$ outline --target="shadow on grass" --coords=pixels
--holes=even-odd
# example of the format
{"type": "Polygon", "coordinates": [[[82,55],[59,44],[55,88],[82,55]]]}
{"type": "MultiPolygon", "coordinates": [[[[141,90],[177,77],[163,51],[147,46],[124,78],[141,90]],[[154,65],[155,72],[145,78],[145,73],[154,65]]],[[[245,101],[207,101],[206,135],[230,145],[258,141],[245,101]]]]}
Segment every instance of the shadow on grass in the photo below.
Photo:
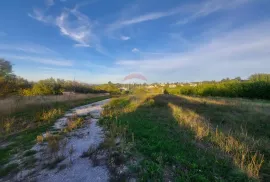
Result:
{"type": "MultiPolygon", "coordinates": [[[[218,148],[203,140],[198,140],[196,133],[187,126],[183,125],[179,125],[179,123],[175,117],[172,108],[169,107],[169,103],[194,111],[203,117],[211,118],[210,111],[205,112],[207,109],[180,97],[168,95],[157,95],[149,98],[133,110],[126,112],[117,111],[116,117],[114,117],[114,112],[110,113],[110,117],[106,117],[106,113],[102,124],[110,128],[112,124],[123,127],[126,134],[124,135],[127,142],[135,142],[135,147],[131,149],[131,153],[137,152],[143,156],[139,165],[132,168],[142,181],[146,181],[150,179],[157,181],[242,181],[255,180],[248,177],[247,174],[234,165],[233,161],[228,154],[218,148]]],[[[220,115],[229,109],[222,106],[206,106],[219,110],[220,115]]],[[[217,119],[211,119],[212,124],[220,124],[217,119]]]]}

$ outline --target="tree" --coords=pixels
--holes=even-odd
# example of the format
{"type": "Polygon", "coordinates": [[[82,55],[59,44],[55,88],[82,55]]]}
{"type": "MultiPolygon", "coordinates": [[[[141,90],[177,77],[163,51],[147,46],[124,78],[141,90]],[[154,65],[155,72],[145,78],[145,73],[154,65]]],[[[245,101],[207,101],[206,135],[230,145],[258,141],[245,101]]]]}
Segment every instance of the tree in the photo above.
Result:
{"type": "Polygon", "coordinates": [[[0,77],[6,77],[12,74],[12,66],[10,62],[4,59],[0,59],[0,77]]]}
{"type": "Polygon", "coordinates": [[[270,82],[270,74],[254,74],[250,76],[249,79],[249,80],[254,82],[255,81],[263,81],[270,82]]]}
{"type": "Polygon", "coordinates": [[[0,96],[5,96],[11,93],[16,91],[16,86],[15,82],[16,80],[16,76],[12,74],[12,66],[10,62],[4,59],[0,59],[0,96]]]}

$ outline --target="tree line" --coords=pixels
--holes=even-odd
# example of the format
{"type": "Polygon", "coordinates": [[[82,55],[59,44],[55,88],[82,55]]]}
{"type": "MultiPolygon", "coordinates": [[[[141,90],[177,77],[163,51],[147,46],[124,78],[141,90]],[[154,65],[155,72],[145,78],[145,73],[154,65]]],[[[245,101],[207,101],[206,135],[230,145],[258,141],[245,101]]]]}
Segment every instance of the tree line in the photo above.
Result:
{"type": "Polygon", "coordinates": [[[17,76],[13,73],[12,64],[8,61],[0,58],[0,97],[4,97],[14,95],[32,96],[39,95],[56,95],[63,94],[63,92],[85,93],[103,93],[108,92],[115,93],[119,90],[116,86],[111,83],[100,85],[92,85],[75,81],[66,81],[68,80],[49,78],[50,79],[41,80],[37,82],[31,82],[27,80],[17,76]]]}
{"type": "Polygon", "coordinates": [[[206,82],[198,83],[196,86],[192,85],[193,86],[189,85],[178,86],[175,88],[169,89],[171,88],[166,88],[166,92],[168,93],[175,94],[192,95],[199,96],[210,96],[233,97],[237,97],[263,99],[270,99],[270,74],[255,74],[250,76],[248,80],[234,79],[223,79],[222,81],[218,82],[213,81],[211,82],[206,82]]]}

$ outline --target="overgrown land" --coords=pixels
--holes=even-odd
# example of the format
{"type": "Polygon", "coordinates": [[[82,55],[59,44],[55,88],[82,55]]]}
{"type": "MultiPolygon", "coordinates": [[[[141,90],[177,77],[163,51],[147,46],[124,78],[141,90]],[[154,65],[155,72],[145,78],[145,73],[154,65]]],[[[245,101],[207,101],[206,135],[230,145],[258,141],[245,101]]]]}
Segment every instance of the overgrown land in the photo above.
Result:
{"type": "MultiPolygon", "coordinates": [[[[150,85],[144,84],[130,84],[127,89],[126,84],[115,84],[111,83],[99,85],[92,85],[78,82],[50,78],[36,82],[31,82],[17,76],[12,71],[12,64],[8,61],[0,59],[0,179],[6,178],[25,167],[33,168],[36,161],[34,157],[35,151],[29,149],[39,140],[39,136],[49,130],[53,123],[68,110],[74,107],[109,98],[102,93],[107,92],[117,96],[104,108],[103,117],[98,123],[104,127],[106,134],[104,142],[96,149],[91,147],[85,153],[84,157],[90,157],[94,165],[98,165],[100,156],[105,153],[105,161],[110,171],[112,181],[124,181],[137,179],[139,181],[270,181],[270,74],[255,74],[244,80],[240,78],[188,83],[154,83],[150,85]],[[18,156],[23,159],[17,160],[18,156]]],[[[76,129],[76,125],[69,125],[71,130],[76,129]]]]}
{"type": "Polygon", "coordinates": [[[269,163],[270,155],[270,127],[269,123],[270,107],[270,102],[254,101],[243,99],[205,98],[200,97],[180,96],[164,94],[159,94],[155,95],[137,94],[138,95],[128,96],[113,99],[103,112],[104,117],[100,122],[108,131],[106,140],[101,148],[109,151],[108,165],[114,175],[113,177],[116,181],[136,178],[142,181],[147,181],[150,179],[154,181],[269,181],[270,167],[269,163]],[[119,169],[126,169],[124,172],[115,170],[118,166],[119,169]]]}
{"type": "Polygon", "coordinates": [[[85,95],[84,97],[80,97],[66,100],[62,101],[56,100],[49,100],[52,102],[40,103],[34,98],[36,102],[24,108],[20,108],[9,112],[1,112],[0,121],[0,178],[16,172],[22,168],[23,169],[30,167],[31,164],[36,162],[34,161],[25,161],[23,157],[27,157],[35,154],[35,151],[29,150],[38,142],[37,137],[48,131],[57,119],[64,115],[66,111],[75,107],[95,102],[109,98],[111,96],[93,95],[85,95]],[[18,154],[22,157],[19,163],[15,158],[18,154]]]}

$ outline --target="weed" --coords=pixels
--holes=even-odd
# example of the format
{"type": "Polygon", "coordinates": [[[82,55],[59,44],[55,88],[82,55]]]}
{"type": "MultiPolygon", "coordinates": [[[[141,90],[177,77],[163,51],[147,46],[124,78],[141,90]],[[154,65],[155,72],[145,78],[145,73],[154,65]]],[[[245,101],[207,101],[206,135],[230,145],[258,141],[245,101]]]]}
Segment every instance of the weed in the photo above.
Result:
{"type": "Polygon", "coordinates": [[[44,139],[42,135],[38,135],[36,138],[37,143],[39,143],[39,144],[43,142],[44,139]]]}
{"type": "Polygon", "coordinates": [[[52,169],[56,168],[58,164],[64,160],[65,158],[65,157],[61,155],[62,156],[58,156],[51,161],[47,163],[45,163],[43,167],[45,168],[52,169]]]}
{"type": "MultiPolygon", "coordinates": [[[[178,97],[171,95],[150,95],[143,97],[121,97],[113,100],[104,108],[103,117],[100,122],[108,131],[107,135],[101,148],[109,150],[110,154],[117,150],[120,156],[124,156],[123,164],[127,164],[129,160],[136,158],[137,154],[143,157],[141,161],[132,166],[132,173],[139,179],[144,181],[149,180],[158,181],[169,178],[173,181],[248,181],[257,180],[263,175],[264,163],[265,158],[261,152],[263,148],[259,141],[252,144],[247,140],[253,138],[240,138],[246,136],[250,137],[250,133],[244,132],[237,130],[244,124],[237,118],[245,116],[249,111],[249,116],[258,111],[247,110],[237,105],[225,105],[227,103],[212,99],[205,98],[201,100],[197,98],[189,97],[178,97]],[[114,144],[117,137],[123,139],[123,143],[114,144]],[[235,113],[235,115],[229,114],[229,112],[235,113]]],[[[117,161],[112,154],[109,162],[113,163],[117,161]]],[[[261,123],[265,122],[267,117],[263,117],[261,123]]],[[[258,131],[264,131],[264,128],[258,128],[258,131]]],[[[266,136],[268,132],[263,132],[264,136],[266,136]]],[[[267,154],[266,147],[263,153],[267,154]]],[[[260,140],[268,143],[266,140],[260,140]]],[[[251,128],[250,131],[255,132],[251,128]]]]}
{"type": "Polygon", "coordinates": [[[28,157],[26,156],[31,156],[37,153],[36,152],[35,150],[29,150],[25,152],[23,156],[28,157]]]}
{"type": "Polygon", "coordinates": [[[16,172],[18,170],[18,166],[20,166],[16,163],[12,163],[10,164],[5,167],[0,169],[0,177],[6,176],[7,175],[12,172],[16,172]]]}
{"type": "MultiPolygon", "coordinates": [[[[24,105],[24,107],[20,107],[9,114],[2,114],[1,112],[3,108],[0,108],[0,140],[3,144],[7,144],[6,147],[0,147],[0,168],[1,174],[9,174],[4,171],[6,171],[5,164],[7,164],[14,155],[20,152],[28,150],[37,142],[42,142],[48,139],[40,134],[47,131],[49,127],[51,127],[54,121],[65,111],[71,108],[82,105],[106,99],[109,97],[107,96],[103,96],[95,97],[95,95],[91,96],[87,95],[87,100],[86,97],[79,97],[70,100],[66,100],[62,102],[55,102],[52,100],[48,101],[48,103],[39,103],[36,99],[34,105],[24,105]],[[14,121],[14,124],[10,125],[8,134],[4,128],[3,121],[10,121],[10,120],[14,121]],[[47,119],[51,121],[43,121],[47,119]],[[59,115],[60,111],[61,109],[61,114],[59,115]]],[[[61,142],[60,145],[56,138],[50,141],[50,150],[57,159],[58,157],[57,152],[59,148],[62,149],[63,147],[61,142]]],[[[24,155],[31,155],[34,153],[32,151],[24,155]]],[[[42,101],[47,102],[46,99],[42,101]]]]}
{"type": "Polygon", "coordinates": [[[72,156],[75,150],[74,149],[73,145],[72,144],[68,151],[69,155],[69,158],[71,164],[72,162],[72,156]]]}
{"type": "Polygon", "coordinates": [[[26,168],[33,168],[34,167],[36,162],[37,162],[37,159],[33,156],[29,156],[31,157],[27,157],[23,162],[23,166],[26,168]]]}
{"type": "Polygon", "coordinates": [[[59,157],[58,156],[58,152],[60,149],[60,137],[56,135],[48,135],[50,136],[46,136],[46,139],[48,143],[48,149],[51,155],[55,158],[59,157]]]}
{"type": "Polygon", "coordinates": [[[88,150],[82,153],[81,157],[83,158],[90,157],[93,155],[96,150],[93,146],[90,146],[88,150]]]}

